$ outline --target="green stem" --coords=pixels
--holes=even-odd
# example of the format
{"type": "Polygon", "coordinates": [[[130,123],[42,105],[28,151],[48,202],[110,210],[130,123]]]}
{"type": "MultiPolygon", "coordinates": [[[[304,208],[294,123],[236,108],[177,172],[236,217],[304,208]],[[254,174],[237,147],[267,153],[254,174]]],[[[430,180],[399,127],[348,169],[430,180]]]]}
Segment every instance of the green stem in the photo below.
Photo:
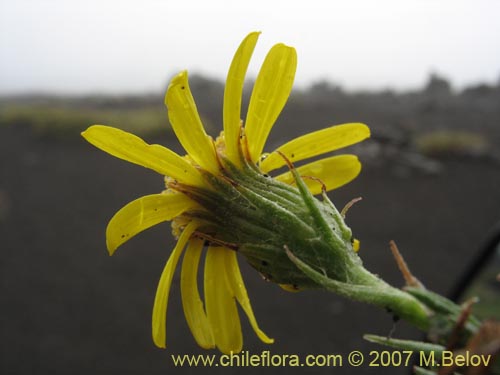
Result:
{"type": "Polygon", "coordinates": [[[303,272],[315,282],[326,289],[348,298],[378,306],[389,310],[396,315],[414,325],[418,328],[424,331],[428,331],[430,327],[432,313],[426,306],[417,299],[408,293],[399,289],[393,287],[383,281],[363,268],[358,269],[361,275],[358,281],[362,281],[362,284],[356,284],[346,283],[331,279],[318,272],[306,264],[296,257],[287,249],[287,254],[291,261],[303,272]]]}

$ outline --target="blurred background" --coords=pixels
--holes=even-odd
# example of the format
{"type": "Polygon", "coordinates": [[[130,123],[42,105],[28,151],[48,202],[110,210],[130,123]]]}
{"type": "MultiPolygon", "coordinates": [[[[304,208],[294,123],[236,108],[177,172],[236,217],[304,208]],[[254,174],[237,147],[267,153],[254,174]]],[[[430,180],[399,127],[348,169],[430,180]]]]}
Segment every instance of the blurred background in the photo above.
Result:
{"type": "MultiPolygon", "coordinates": [[[[234,51],[248,31],[262,31],[249,71],[244,98],[245,108],[259,67],[270,46],[280,41],[296,47],[299,58],[295,89],[270,136],[267,151],[298,135],[343,122],[365,122],[372,128],[372,139],[344,151],[358,154],[363,163],[363,172],[354,182],[332,193],[330,198],[340,207],[356,196],[364,199],[349,211],[347,221],[361,242],[361,254],[366,267],[396,286],[404,284],[387,247],[390,239],[395,240],[416,276],[428,287],[440,293],[451,293],[479,254],[491,228],[500,220],[500,22],[500,3],[493,1],[327,1],[308,4],[288,1],[254,1],[250,3],[215,1],[61,1],[0,0],[0,158],[1,318],[0,369],[2,374],[146,374],[215,372],[207,368],[174,368],[169,354],[201,353],[187,328],[181,306],[178,274],[174,279],[168,315],[167,350],[155,349],[150,337],[150,317],[157,281],[174,244],[168,222],[151,229],[128,242],[111,258],[106,254],[104,233],[107,222],[121,206],[140,196],[161,191],[163,177],[116,159],[85,143],[78,133],[96,122],[122,128],[183,153],[170,128],[162,99],[171,75],[188,68],[191,87],[208,133],[215,137],[221,129],[224,78],[234,51]]],[[[362,340],[363,333],[386,335],[394,328],[390,314],[320,291],[289,294],[264,280],[241,260],[241,266],[260,326],[277,341],[270,347],[260,343],[243,317],[245,347],[250,353],[327,354],[380,349],[362,340]]],[[[479,312],[487,316],[498,314],[499,283],[493,280],[500,267],[497,259],[479,291],[494,300],[479,312]]],[[[393,337],[421,339],[421,334],[402,323],[396,325],[393,337]]],[[[302,368],[302,372],[351,374],[353,368],[302,368]]],[[[254,373],[252,368],[225,368],[224,373],[254,373]]],[[[291,368],[259,368],[268,373],[291,373],[291,368]]],[[[384,374],[408,374],[409,368],[384,369],[384,374]]],[[[355,373],[380,373],[379,369],[360,367],[355,373]]]]}

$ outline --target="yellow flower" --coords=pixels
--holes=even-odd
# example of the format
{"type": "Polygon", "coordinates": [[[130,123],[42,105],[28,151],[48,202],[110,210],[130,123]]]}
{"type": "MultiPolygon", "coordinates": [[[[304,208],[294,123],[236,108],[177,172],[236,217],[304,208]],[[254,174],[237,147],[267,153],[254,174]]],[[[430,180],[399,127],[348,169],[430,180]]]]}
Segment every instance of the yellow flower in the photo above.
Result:
{"type": "MultiPolygon", "coordinates": [[[[109,223],[106,233],[108,251],[112,254],[122,244],[140,232],[161,222],[172,220],[174,229],[181,234],[160,278],[153,309],[152,327],[154,343],[160,347],[165,347],[166,318],[168,298],[174,272],[184,251],[181,272],[181,295],[186,320],[197,343],[204,348],[216,347],[225,354],[242,350],[242,336],[236,301],[241,305],[258,337],[265,343],[273,342],[258,326],[240,273],[235,250],[268,228],[258,229],[248,235],[245,225],[253,226],[244,216],[256,212],[252,186],[264,186],[256,190],[265,196],[267,191],[267,178],[272,187],[265,204],[275,204],[268,197],[272,196],[279,201],[294,200],[294,179],[290,171],[268,179],[267,174],[286,165],[286,161],[296,162],[326,153],[361,141],[370,136],[366,125],[356,123],[334,126],[296,138],[264,157],[262,153],[268,134],[289,97],[295,73],[297,60],[295,49],[278,43],[268,53],[259,73],[252,93],[244,126],[240,119],[241,100],[246,71],[259,35],[254,31],[246,37],[237,50],[230,67],[225,87],[223,109],[223,131],[215,143],[205,132],[189,87],[187,73],[182,71],[170,83],[165,98],[169,119],[173,129],[188,155],[183,157],[160,145],[150,145],[132,134],[108,126],[94,125],[82,133],[87,141],[116,157],[151,169],[165,176],[167,188],[163,193],[144,196],[128,204],[116,213],[109,223]],[[198,264],[205,245],[207,249],[204,267],[204,305],[197,287],[198,264]],[[283,198],[273,193],[273,189],[284,192],[283,198]],[[238,190],[245,190],[245,197],[238,196],[238,190]],[[246,224],[240,226],[238,220],[246,224]]],[[[305,181],[313,195],[338,187],[354,179],[360,171],[361,165],[355,155],[339,155],[318,160],[297,168],[299,175],[308,177],[305,181]]],[[[251,252],[245,254],[253,266],[256,261],[251,252]]]]}

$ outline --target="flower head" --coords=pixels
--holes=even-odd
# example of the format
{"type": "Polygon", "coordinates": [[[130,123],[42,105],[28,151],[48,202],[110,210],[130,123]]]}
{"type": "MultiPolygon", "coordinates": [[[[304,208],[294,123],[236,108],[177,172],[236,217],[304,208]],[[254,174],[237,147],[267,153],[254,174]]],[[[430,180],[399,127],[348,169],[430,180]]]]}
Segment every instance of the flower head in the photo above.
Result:
{"type": "MultiPolygon", "coordinates": [[[[361,141],[370,136],[366,125],[356,123],[334,126],[299,137],[283,145],[273,152],[262,155],[266,140],[291,91],[297,62],[295,49],[283,44],[274,45],[266,56],[254,86],[245,122],[241,122],[241,101],[246,71],[259,35],[254,31],[244,39],[236,52],[230,67],[225,87],[223,109],[223,131],[215,141],[206,134],[189,87],[187,72],[180,72],[170,83],[165,98],[170,124],[187,154],[183,157],[160,145],[150,145],[132,134],[108,126],[94,125],[82,133],[85,139],[97,147],[119,158],[151,169],[166,176],[166,190],[161,193],[144,196],[131,202],[116,213],[109,223],[106,232],[107,245],[110,255],[122,244],[140,232],[161,222],[172,220],[178,241],[161,275],[154,304],[152,322],[154,343],[165,348],[165,331],[168,297],[174,272],[182,256],[181,277],[181,294],[186,320],[197,343],[204,348],[218,347],[224,353],[241,351],[242,337],[236,301],[241,305],[258,337],[265,343],[274,342],[258,327],[239,268],[236,253],[241,253],[251,265],[273,282],[300,287],[318,286],[290,260],[289,249],[301,258],[318,267],[337,262],[357,262],[346,251],[352,253],[352,236],[337,210],[328,202],[311,202],[312,196],[338,187],[354,179],[360,171],[360,163],[355,155],[331,156],[294,168],[291,163],[318,156],[361,141]],[[314,228],[319,225],[314,210],[331,217],[332,233],[317,233],[314,228]],[[197,287],[198,266],[205,247],[204,282],[204,304],[197,287]],[[291,170],[272,177],[268,175],[288,164],[291,170]],[[343,249],[337,251],[326,250],[325,239],[343,249]]],[[[340,265],[328,267],[338,279],[345,280],[352,276],[340,265]]]]}

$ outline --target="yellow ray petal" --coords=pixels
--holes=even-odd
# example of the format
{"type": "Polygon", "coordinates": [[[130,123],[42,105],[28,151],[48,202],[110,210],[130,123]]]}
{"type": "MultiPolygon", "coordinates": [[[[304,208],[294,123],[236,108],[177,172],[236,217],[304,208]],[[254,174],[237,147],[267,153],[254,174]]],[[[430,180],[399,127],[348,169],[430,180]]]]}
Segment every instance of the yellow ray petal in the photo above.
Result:
{"type": "Polygon", "coordinates": [[[152,334],[154,343],[161,348],[166,348],[166,318],[168,303],[168,298],[173,276],[180,256],[190,237],[198,225],[198,223],[191,221],[186,227],[180,236],[176,245],[166,264],[166,265],[161,275],[157,289],[153,308],[152,321],[152,334]]]}
{"type": "Polygon", "coordinates": [[[253,312],[244,282],[242,278],[235,251],[227,249],[225,252],[225,265],[227,272],[229,284],[235,296],[245,312],[249,320],[252,327],[259,338],[265,343],[270,344],[274,342],[274,339],[268,337],[259,327],[253,312]]]}
{"type": "Polygon", "coordinates": [[[360,250],[360,241],[358,239],[354,239],[352,245],[354,251],[357,252],[360,250]]]}
{"type": "Polygon", "coordinates": [[[225,266],[225,258],[224,254],[227,250],[220,247],[209,247],[206,257],[204,275],[204,290],[206,309],[209,322],[213,332],[217,348],[223,353],[228,354],[232,351],[236,353],[241,351],[243,342],[239,316],[235,300],[228,282],[227,272],[225,266]]]}
{"type": "MultiPolygon", "coordinates": [[[[337,188],[353,180],[358,175],[361,170],[361,164],[356,156],[352,155],[340,155],[319,160],[297,168],[297,172],[304,177],[304,181],[309,188],[312,194],[319,194],[322,190],[322,186],[321,182],[325,185],[327,191],[337,188]],[[307,177],[314,177],[312,179],[307,177]],[[314,179],[319,179],[320,181],[314,179]]],[[[277,180],[290,184],[294,182],[293,176],[289,171],[276,177],[277,180]]]]}
{"type": "Polygon", "coordinates": [[[289,284],[279,284],[280,287],[284,290],[288,292],[295,293],[300,291],[300,289],[296,286],[289,284]]]}
{"type": "MultiPolygon", "coordinates": [[[[370,136],[370,130],[365,124],[359,123],[350,123],[346,124],[338,125],[310,133],[292,140],[283,145],[276,150],[285,155],[291,162],[295,162],[326,153],[360,142],[370,136]]],[[[285,161],[283,157],[276,152],[274,152],[261,162],[260,166],[262,171],[266,173],[270,171],[281,167],[285,165],[285,161]]]]}
{"type": "Polygon", "coordinates": [[[270,131],[287,100],[291,91],[295,74],[297,62],[297,57],[295,49],[281,44],[274,45],[267,55],[256,80],[249,105],[245,128],[249,149],[250,156],[253,162],[257,161],[261,154],[270,131]]]}
{"type": "Polygon", "coordinates": [[[212,139],[207,136],[197,110],[188,82],[188,75],[185,70],[173,78],[169,86],[164,100],[168,110],[168,116],[173,129],[182,145],[187,152],[196,163],[212,173],[217,174],[219,170],[219,165],[216,157],[214,145],[212,139]]]}
{"type": "Polygon", "coordinates": [[[124,243],[137,234],[159,223],[170,220],[187,210],[196,206],[196,203],[183,194],[177,193],[172,194],[156,194],[144,196],[129,203],[119,210],[112,218],[108,224],[106,231],[106,241],[108,250],[111,256],[117,248],[124,243]]]}
{"type": "Polygon", "coordinates": [[[211,328],[198,290],[198,267],[203,247],[203,240],[197,239],[191,239],[188,244],[183,260],[181,274],[181,293],[184,312],[188,325],[198,345],[206,349],[215,348],[215,343],[211,328]]]}
{"type": "Polygon", "coordinates": [[[171,177],[181,182],[192,185],[199,186],[205,186],[206,184],[198,171],[187,161],[172,151],[160,145],[149,145],[140,138],[130,133],[112,127],[101,125],[93,125],[81,134],[88,142],[100,149],[114,156],[132,163],[140,165],[153,170],[163,175],[171,177]]]}
{"type": "Polygon", "coordinates": [[[223,114],[224,134],[226,146],[226,153],[229,159],[235,164],[239,165],[239,152],[238,148],[240,135],[241,106],[243,87],[246,73],[251,57],[259,36],[260,32],[252,32],[246,37],[240,45],[233,58],[227,77],[224,95],[223,114]]]}

